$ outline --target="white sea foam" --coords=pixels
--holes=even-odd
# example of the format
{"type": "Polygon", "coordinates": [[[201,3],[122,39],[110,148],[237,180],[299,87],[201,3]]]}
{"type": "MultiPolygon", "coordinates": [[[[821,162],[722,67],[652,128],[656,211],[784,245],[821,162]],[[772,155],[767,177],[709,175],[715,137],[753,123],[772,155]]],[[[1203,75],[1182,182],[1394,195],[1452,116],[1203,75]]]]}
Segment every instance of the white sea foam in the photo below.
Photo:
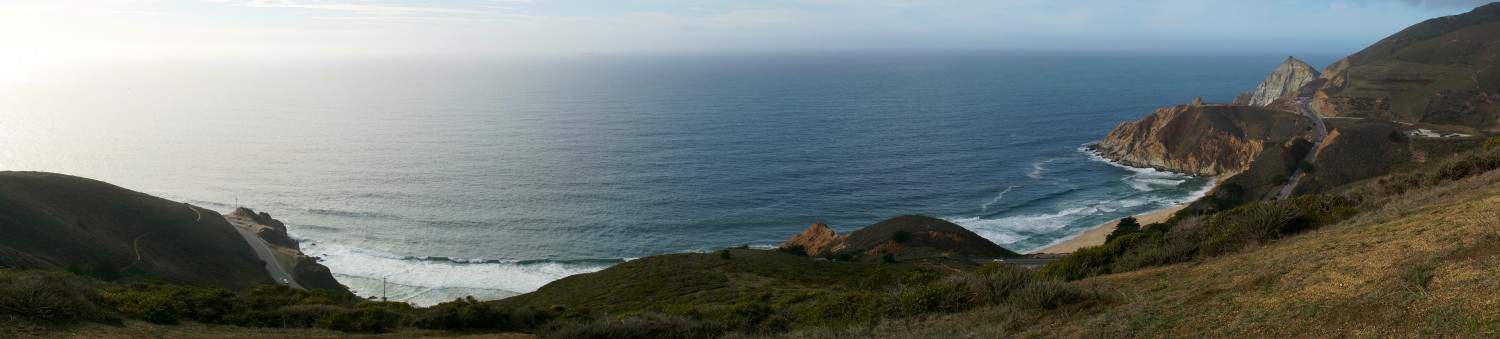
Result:
{"type": "Polygon", "coordinates": [[[988,202],[981,205],[983,211],[988,211],[989,207],[994,204],[1000,201],[1006,194],[1019,187],[1019,186],[1012,185],[1003,190],[996,195],[993,199],[988,202]]]}
{"type": "MultiPolygon", "coordinates": [[[[1194,176],[1154,169],[1133,167],[1114,162],[1082,146],[1079,150],[1091,159],[1124,169],[1131,172],[1120,180],[1141,193],[1126,198],[1060,206],[1056,212],[1008,216],[996,218],[972,217],[956,217],[949,220],[999,244],[1018,250],[1026,251],[1044,247],[1051,244],[1027,244],[1028,248],[1018,248],[1011,246],[1041,234],[1059,231],[1087,220],[1091,222],[1103,216],[1119,214],[1123,211],[1140,211],[1144,209],[1164,208],[1189,202],[1201,198],[1211,191],[1216,183],[1211,181],[1201,188],[1183,195],[1174,195],[1156,191],[1177,188],[1191,180],[1194,176]]],[[[1055,239],[1053,243],[1067,240],[1076,235],[1055,239]]],[[[1033,165],[1033,169],[1042,168],[1037,165],[1044,161],[1033,165]]]]}
{"type": "Polygon", "coordinates": [[[1009,245],[1026,239],[1037,234],[1058,231],[1087,218],[1114,213],[1122,210],[1135,209],[1148,205],[1166,206],[1172,199],[1151,197],[1138,197],[1133,198],[1103,201],[1081,206],[1068,207],[1052,213],[1020,215],[997,218],[969,217],[948,218],[949,220],[1001,245],[1009,245]]]}
{"type": "Polygon", "coordinates": [[[1062,158],[1054,158],[1031,163],[1032,170],[1025,175],[1032,179],[1043,179],[1043,174],[1046,169],[1046,165],[1061,159],[1062,158]]]}
{"type": "Polygon", "coordinates": [[[469,260],[440,260],[405,257],[336,244],[311,242],[303,245],[304,252],[321,259],[323,264],[329,267],[339,281],[347,285],[359,295],[367,297],[380,295],[384,278],[385,292],[390,299],[406,301],[421,305],[428,305],[469,294],[482,299],[494,299],[534,291],[549,282],[571,275],[598,271],[613,264],[605,261],[573,262],[516,262],[469,260]]]}

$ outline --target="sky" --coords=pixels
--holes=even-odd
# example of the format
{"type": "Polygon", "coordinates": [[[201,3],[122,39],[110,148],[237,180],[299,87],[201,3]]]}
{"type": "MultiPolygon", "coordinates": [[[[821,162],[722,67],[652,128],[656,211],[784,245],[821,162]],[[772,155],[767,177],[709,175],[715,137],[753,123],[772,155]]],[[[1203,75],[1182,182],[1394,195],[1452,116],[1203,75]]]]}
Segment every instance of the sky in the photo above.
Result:
{"type": "Polygon", "coordinates": [[[1442,0],[1114,0],[960,0],[938,1],[890,0],[435,0],[0,0],[0,74],[70,60],[206,58],[351,58],[405,56],[488,56],[627,53],[686,53],[850,50],[1063,50],[1351,52],[1423,19],[1460,13],[1486,1],[1442,0]]]}

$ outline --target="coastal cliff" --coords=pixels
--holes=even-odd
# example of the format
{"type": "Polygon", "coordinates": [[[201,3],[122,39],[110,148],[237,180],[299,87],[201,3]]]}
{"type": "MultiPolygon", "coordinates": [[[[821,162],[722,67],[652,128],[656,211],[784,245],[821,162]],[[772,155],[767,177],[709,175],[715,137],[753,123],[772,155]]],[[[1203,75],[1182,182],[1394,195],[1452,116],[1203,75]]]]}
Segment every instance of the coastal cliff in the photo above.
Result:
{"type": "Polygon", "coordinates": [[[1182,105],[1159,109],[1139,121],[1123,123],[1112,131],[1103,140],[1089,147],[1104,157],[1130,166],[1155,168],[1176,172],[1207,176],[1229,175],[1244,171],[1257,156],[1271,143],[1303,135],[1311,125],[1306,119],[1292,113],[1250,106],[1206,105],[1196,102],[1191,105],[1182,105]]]}
{"type": "Polygon", "coordinates": [[[275,251],[274,255],[288,268],[293,279],[304,288],[323,289],[338,291],[344,291],[348,289],[341,284],[333,277],[330,269],[318,262],[317,258],[305,255],[301,250],[298,242],[290,236],[284,223],[274,218],[268,213],[255,211],[245,207],[240,207],[223,217],[238,227],[246,227],[252,229],[255,235],[270,244],[275,251]]]}
{"type": "Polygon", "coordinates": [[[1271,106],[1279,99],[1291,98],[1297,96],[1301,88],[1319,78],[1320,74],[1314,67],[1300,60],[1289,56],[1286,60],[1263,80],[1253,91],[1244,93],[1234,101],[1234,105],[1243,105],[1264,107],[1271,106]]]}

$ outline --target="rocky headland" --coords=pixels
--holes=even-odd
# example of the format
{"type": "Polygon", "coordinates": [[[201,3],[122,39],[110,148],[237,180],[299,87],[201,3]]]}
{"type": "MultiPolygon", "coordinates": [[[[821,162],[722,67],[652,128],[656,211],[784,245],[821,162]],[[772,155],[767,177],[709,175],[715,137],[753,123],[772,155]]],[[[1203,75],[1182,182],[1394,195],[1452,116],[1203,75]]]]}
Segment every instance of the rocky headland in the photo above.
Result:
{"type": "Polygon", "coordinates": [[[1138,121],[1123,123],[1090,148],[1105,157],[1129,166],[1152,168],[1204,176],[1230,175],[1246,170],[1254,159],[1269,145],[1277,145],[1282,141],[1304,135],[1312,124],[1294,113],[1258,107],[1225,105],[1189,104],[1160,109],[1138,121]]]}
{"type": "Polygon", "coordinates": [[[1320,74],[1314,67],[1300,60],[1290,56],[1269,75],[1253,90],[1240,95],[1232,104],[1236,105],[1257,106],[1262,107],[1271,106],[1278,100],[1287,100],[1297,97],[1304,86],[1318,79],[1320,74]]]}

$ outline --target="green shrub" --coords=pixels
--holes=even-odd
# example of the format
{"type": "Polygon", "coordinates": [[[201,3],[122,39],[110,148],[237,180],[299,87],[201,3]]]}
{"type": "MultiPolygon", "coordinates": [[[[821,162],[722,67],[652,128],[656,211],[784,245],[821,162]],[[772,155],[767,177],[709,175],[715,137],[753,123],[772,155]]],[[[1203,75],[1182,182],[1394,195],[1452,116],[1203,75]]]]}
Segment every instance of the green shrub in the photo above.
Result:
{"type": "Polygon", "coordinates": [[[901,283],[909,285],[920,285],[930,283],[940,279],[944,276],[940,272],[926,267],[919,267],[911,270],[902,278],[901,283]]]}
{"type": "Polygon", "coordinates": [[[1109,241],[1119,237],[1133,233],[1140,232],[1141,226],[1135,217],[1124,217],[1118,222],[1116,228],[1106,236],[1106,243],[1109,241]]]}
{"type": "Polygon", "coordinates": [[[423,310],[416,315],[412,322],[413,326],[426,329],[451,330],[494,329],[514,329],[519,327],[513,321],[513,314],[507,310],[501,309],[490,304],[479,302],[471,296],[437,304],[423,310]]]}
{"type": "Polygon", "coordinates": [[[872,322],[879,319],[887,311],[888,299],[884,294],[868,292],[847,292],[821,297],[811,305],[797,312],[797,319],[800,324],[818,326],[844,326],[872,322]]]}
{"type": "Polygon", "coordinates": [[[345,308],[329,305],[294,305],[280,308],[270,312],[259,312],[258,318],[263,322],[263,326],[289,328],[309,328],[317,326],[322,319],[329,318],[336,314],[345,312],[345,308]]]}
{"type": "Polygon", "coordinates": [[[1066,305],[1094,300],[1102,298],[1096,292],[1088,291],[1069,283],[1045,280],[1040,280],[1025,286],[1012,294],[1009,301],[1013,305],[1022,308],[1031,308],[1052,309],[1066,305]]]}
{"type": "Polygon", "coordinates": [[[616,320],[603,320],[586,322],[574,321],[565,321],[549,324],[540,335],[545,338],[610,339],[673,339],[718,338],[724,334],[724,328],[710,323],[655,313],[648,313],[640,315],[616,320]]]}
{"type": "Polygon", "coordinates": [[[1342,197],[1329,195],[1310,195],[1286,200],[1255,202],[1215,215],[1210,222],[1210,233],[1202,243],[1197,251],[1198,255],[1207,256],[1217,255],[1234,251],[1244,246],[1276,239],[1348,218],[1355,213],[1351,203],[1342,197]]]}
{"type": "Polygon", "coordinates": [[[980,268],[972,275],[965,277],[965,283],[968,289],[973,292],[974,304],[995,305],[1005,302],[1013,292],[1036,280],[1035,274],[1028,270],[1010,265],[995,263],[991,263],[980,268]]]}
{"type": "Polygon", "coordinates": [[[760,332],[770,332],[783,331],[789,328],[790,323],[786,317],[780,315],[772,305],[770,294],[761,293],[745,295],[735,304],[731,305],[721,320],[728,327],[739,331],[755,333],[760,332]]]}
{"type": "Polygon", "coordinates": [[[1500,149],[1500,136],[1493,137],[1489,137],[1484,144],[1484,150],[1488,151],[1493,150],[1500,149]]]}
{"type": "Polygon", "coordinates": [[[1083,248],[1066,257],[1049,263],[1039,270],[1038,275],[1058,280],[1068,281],[1080,279],[1092,276],[1111,273],[1111,267],[1116,258],[1137,243],[1148,236],[1146,233],[1135,232],[1115,239],[1103,245],[1083,248]]]}
{"type": "Polygon", "coordinates": [[[727,250],[722,250],[718,251],[718,256],[720,259],[727,260],[731,259],[732,257],[731,253],[726,249],[727,250]]]}
{"type": "Polygon", "coordinates": [[[31,271],[18,271],[0,270],[0,318],[12,317],[44,322],[60,322],[91,321],[116,324],[120,319],[99,305],[102,301],[93,287],[81,278],[64,273],[31,271]]]}
{"type": "Polygon", "coordinates": [[[122,314],[154,323],[173,324],[186,320],[208,323],[226,323],[234,313],[244,312],[245,305],[238,296],[227,290],[216,288],[206,288],[159,284],[141,284],[126,288],[107,289],[103,294],[103,299],[116,310],[122,314]]]}
{"type": "Polygon", "coordinates": [[[935,282],[901,293],[897,299],[896,306],[898,312],[905,315],[916,315],[939,312],[955,312],[966,308],[972,303],[973,293],[964,285],[952,282],[935,282]]]}
{"type": "Polygon", "coordinates": [[[778,247],[776,250],[781,252],[799,256],[807,256],[808,254],[805,246],[799,245],[789,245],[791,246],[778,247]]]}
{"type": "Polygon", "coordinates": [[[1416,263],[1408,264],[1402,269],[1400,277],[1402,282],[1408,290],[1418,294],[1425,292],[1429,283],[1435,276],[1434,272],[1435,264],[1431,261],[1422,261],[1416,263]]]}
{"type": "Polygon", "coordinates": [[[897,261],[894,254],[890,253],[886,253],[881,256],[881,262],[884,263],[890,264],[892,263],[896,263],[897,261]]]}
{"type": "Polygon", "coordinates": [[[336,308],[336,311],[327,314],[317,320],[316,325],[320,328],[346,332],[377,333],[382,333],[399,326],[401,322],[401,316],[395,312],[382,308],[351,309],[343,308],[336,308]]]}

